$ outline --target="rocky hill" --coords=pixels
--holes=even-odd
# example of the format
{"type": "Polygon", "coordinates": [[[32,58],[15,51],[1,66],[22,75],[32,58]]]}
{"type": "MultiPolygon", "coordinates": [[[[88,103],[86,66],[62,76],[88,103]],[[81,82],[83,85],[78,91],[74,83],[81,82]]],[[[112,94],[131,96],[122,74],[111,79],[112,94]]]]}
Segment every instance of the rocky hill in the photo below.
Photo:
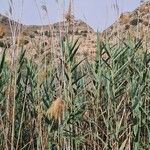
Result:
{"type": "MultiPolygon", "coordinates": [[[[70,35],[75,39],[79,38],[81,45],[79,50],[78,55],[83,56],[90,56],[95,54],[96,42],[96,34],[93,29],[84,22],[80,20],[65,21],[53,24],[42,26],[35,26],[37,25],[29,26],[23,25],[10,19],[6,16],[0,15],[0,48],[7,47],[9,50],[9,54],[12,55],[12,51],[16,48],[19,52],[19,47],[23,45],[27,51],[27,56],[39,61],[39,57],[41,59],[47,55],[53,55],[58,58],[60,54],[60,40],[65,38],[66,33],[70,35]]],[[[145,41],[150,41],[150,2],[146,2],[141,5],[136,9],[132,12],[128,12],[121,14],[117,21],[108,28],[103,32],[99,34],[102,39],[108,39],[113,43],[117,42],[121,39],[125,39],[129,38],[136,39],[141,39],[141,38],[145,41]]],[[[150,47],[150,43],[148,46],[150,47]]]]}
{"type": "MultiPolygon", "coordinates": [[[[150,41],[150,1],[142,4],[136,9],[132,12],[128,12],[121,14],[117,21],[104,31],[102,34],[103,37],[109,39],[110,41],[117,42],[120,40],[118,39],[125,39],[129,38],[134,39],[143,39],[144,41],[150,41]]],[[[148,43],[150,42],[146,42],[148,43]]],[[[150,44],[149,45],[150,47],[150,44]]]]}
{"type": "Polygon", "coordinates": [[[58,58],[60,54],[60,39],[61,39],[65,38],[66,34],[71,35],[74,39],[78,39],[78,37],[81,44],[78,54],[82,54],[87,55],[91,50],[94,51],[95,47],[95,33],[93,29],[84,22],[81,20],[74,20],[70,22],[65,21],[57,23],[51,24],[53,25],[38,26],[34,25],[30,26],[23,25],[13,21],[6,17],[1,15],[0,24],[0,46],[1,48],[5,47],[9,48],[10,54],[13,49],[17,49],[19,51],[19,46],[24,46],[27,50],[27,56],[38,60],[38,62],[40,57],[42,59],[45,55],[49,55],[51,54],[58,58]]]}

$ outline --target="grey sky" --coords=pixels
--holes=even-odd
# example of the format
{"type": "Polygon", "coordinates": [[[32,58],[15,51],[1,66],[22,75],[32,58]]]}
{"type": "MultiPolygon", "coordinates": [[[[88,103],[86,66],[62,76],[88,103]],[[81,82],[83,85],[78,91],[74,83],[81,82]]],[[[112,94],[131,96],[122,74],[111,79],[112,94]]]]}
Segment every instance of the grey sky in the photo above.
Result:
{"type": "MultiPolygon", "coordinates": [[[[96,30],[98,30],[97,29],[101,31],[109,26],[116,20],[118,16],[118,12],[120,13],[133,10],[139,5],[140,1],[141,0],[74,0],[74,14],[77,19],[81,19],[86,22],[92,27],[96,30]],[[119,9],[114,9],[117,5],[119,9]]],[[[61,4],[57,5],[56,0],[13,0],[14,5],[13,10],[13,19],[17,20],[19,19],[22,23],[27,24],[47,24],[48,22],[52,23],[56,22],[61,19],[63,12],[63,10],[67,7],[68,1],[69,0],[59,0],[61,4]],[[42,5],[46,5],[46,6],[48,10],[49,20],[46,14],[41,8],[42,5]],[[22,14],[20,13],[23,12],[22,14]],[[60,16],[61,13],[61,18],[60,16]],[[42,17],[42,22],[41,20],[42,17]]],[[[0,0],[0,13],[5,14],[9,12],[9,1],[11,0],[0,0]]]]}

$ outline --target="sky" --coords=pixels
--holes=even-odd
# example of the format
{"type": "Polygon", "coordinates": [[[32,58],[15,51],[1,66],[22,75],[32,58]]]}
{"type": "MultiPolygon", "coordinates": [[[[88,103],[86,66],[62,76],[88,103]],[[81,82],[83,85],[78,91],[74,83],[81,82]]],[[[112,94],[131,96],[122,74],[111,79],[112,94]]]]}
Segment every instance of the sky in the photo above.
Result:
{"type": "MultiPolygon", "coordinates": [[[[32,25],[34,24],[38,25],[52,23],[62,20],[63,15],[65,11],[68,7],[68,0],[6,0],[0,0],[0,12],[1,14],[5,14],[10,16],[10,12],[12,12],[11,18],[24,24],[32,25]],[[47,12],[47,14],[42,7],[42,6],[46,6],[47,12]],[[12,7],[13,6],[10,10],[10,3],[12,7]],[[11,1],[14,2],[12,6],[11,1]],[[56,2],[58,1],[59,3],[56,2]]],[[[140,0],[72,0],[74,1],[73,5],[73,9],[74,15],[76,19],[81,19],[87,23],[94,29],[100,31],[102,31],[111,25],[119,16],[122,12],[134,11],[133,10],[140,4],[140,0]]]]}

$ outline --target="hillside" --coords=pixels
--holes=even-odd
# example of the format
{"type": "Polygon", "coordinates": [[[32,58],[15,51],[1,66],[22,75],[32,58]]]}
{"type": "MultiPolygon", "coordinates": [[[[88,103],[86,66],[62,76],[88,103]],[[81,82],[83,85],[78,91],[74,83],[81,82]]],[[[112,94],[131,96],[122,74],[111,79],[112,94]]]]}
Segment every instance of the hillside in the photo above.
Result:
{"type": "MultiPolygon", "coordinates": [[[[117,42],[120,40],[118,39],[125,39],[129,38],[136,39],[142,39],[145,41],[150,41],[150,2],[146,2],[141,5],[136,9],[132,12],[128,12],[121,14],[117,21],[104,31],[102,34],[103,37],[109,39],[110,41],[117,42]]],[[[150,46],[149,44],[148,46],[150,46]]]]}
{"type": "MultiPolygon", "coordinates": [[[[43,58],[43,55],[47,55],[52,54],[58,58],[60,54],[60,38],[63,39],[67,33],[75,39],[79,39],[81,45],[79,49],[78,54],[84,56],[90,56],[95,53],[96,41],[96,34],[91,27],[81,20],[72,20],[71,22],[65,21],[48,25],[42,26],[38,26],[34,25],[30,26],[23,25],[9,19],[5,16],[0,15],[0,47],[7,47],[12,50],[14,47],[13,41],[19,46],[25,45],[27,51],[28,57],[32,57],[35,59],[43,58]],[[12,39],[12,35],[15,35],[12,39]]],[[[102,33],[99,33],[100,37],[105,40],[106,39],[114,43],[119,41],[121,39],[125,39],[129,38],[136,39],[143,39],[143,41],[150,41],[150,2],[146,2],[141,5],[136,9],[132,12],[128,12],[121,14],[117,21],[108,28],[102,33]]]]}

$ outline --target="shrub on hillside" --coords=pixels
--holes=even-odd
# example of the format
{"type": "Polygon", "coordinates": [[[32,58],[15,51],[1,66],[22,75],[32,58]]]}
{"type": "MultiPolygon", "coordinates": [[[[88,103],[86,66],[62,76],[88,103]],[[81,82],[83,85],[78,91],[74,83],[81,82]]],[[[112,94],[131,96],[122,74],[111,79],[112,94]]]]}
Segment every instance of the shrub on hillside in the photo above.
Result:
{"type": "Polygon", "coordinates": [[[0,25],[0,38],[3,38],[6,32],[6,28],[2,25],[0,25]]]}

